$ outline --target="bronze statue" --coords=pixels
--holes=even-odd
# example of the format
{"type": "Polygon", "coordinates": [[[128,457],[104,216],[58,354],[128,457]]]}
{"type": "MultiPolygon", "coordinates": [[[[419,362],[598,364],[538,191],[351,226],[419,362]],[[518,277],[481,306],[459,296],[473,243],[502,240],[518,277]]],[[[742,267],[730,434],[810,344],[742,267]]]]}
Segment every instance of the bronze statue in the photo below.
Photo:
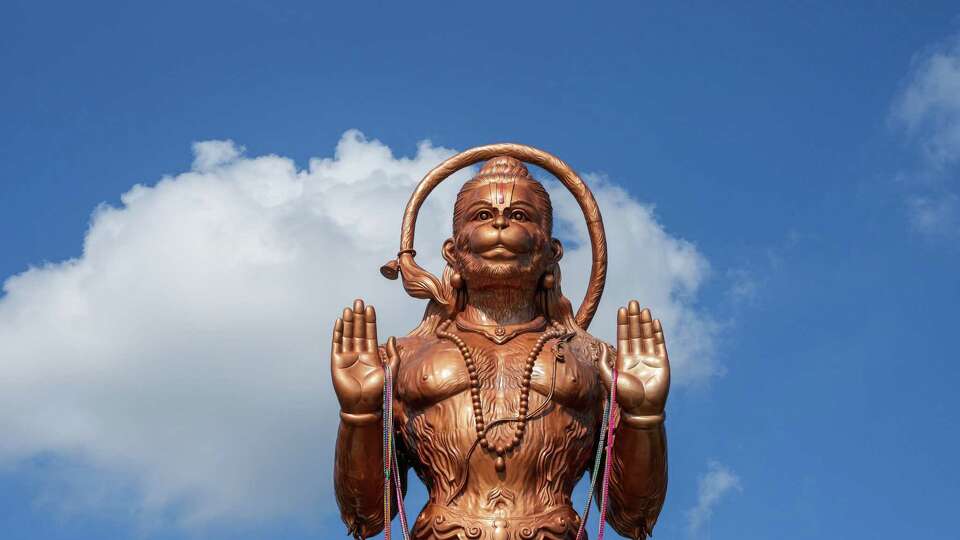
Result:
{"type": "Polygon", "coordinates": [[[335,489],[343,521],[354,538],[367,538],[382,531],[394,491],[384,491],[384,394],[392,419],[400,495],[405,492],[407,471],[411,466],[428,489],[429,500],[407,533],[416,540],[581,539],[580,520],[570,496],[575,484],[594,463],[612,383],[615,394],[610,461],[607,523],[628,539],[649,536],[666,497],[667,469],[664,410],[671,378],[661,323],[634,300],[618,310],[616,349],[585,332],[599,304],[606,273],[606,244],[600,212],[590,190],[566,164],[546,152],[513,143],[477,147],[454,156],[427,174],[413,194],[404,215],[400,253],[380,270],[388,278],[400,277],[409,295],[429,300],[423,320],[408,336],[378,343],[375,309],[359,299],[335,321],[332,351],[332,378],[342,411],[335,457],[335,489]],[[560,263],[564,248],[552,235],[552,208],[549,195],[521,162],[525,161],[549,170],[574,194],[586,217],[593,251],[593,266],[587,294],[576,315],[561,291],[560,263]],[[413,237],[418,209],[433,188],[458,169],[486,160],[480,172],[460,189],[455,203],[452,235],[441,248],[447,266],[440,280],[414,263],[413,237]]]}

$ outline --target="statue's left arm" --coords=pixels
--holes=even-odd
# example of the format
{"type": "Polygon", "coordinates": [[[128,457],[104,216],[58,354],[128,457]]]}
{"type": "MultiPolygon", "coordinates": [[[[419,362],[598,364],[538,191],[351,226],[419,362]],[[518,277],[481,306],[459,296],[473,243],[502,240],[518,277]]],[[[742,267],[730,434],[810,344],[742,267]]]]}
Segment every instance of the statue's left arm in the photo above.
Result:
{"type": "MultiPolygon", "coordinates": [[[[384,348],[378,345],[376,327],[376,313],[373,306],[365,306],[362,300],[356,299],[353,308],[344,309],[343,316],[335,321],[331,354],[331,376],[340,407],[341,419],[336,442],[334,469],[334,484],[337,502],[348,533],[357,538],[370,538],[383,530],[385,521],[384,517],[383,400],[385,379],[382,359],[387,360],[391,373],[397,373],[400,357],[395,337],[389,338],[384,348]]],[[[405,495],[406,483],[406,465],[402,448],[397,448],[401,490],[405,495]]],[[[391,485],[391,502],[397,494],[391,485]]],[[[390,518],[395,514],[397,508],[393,508],[390,518]]]]}
{"type": "MultiPolygon", "coordinates": [[[[667,459],[666,436],[663,424],[664,410],[670,383],[670,367],[660,321],[653,319],[648,309],[641,310],[637,301],[631,301],[626,308],[619,308],[617,320],[617,347],[615,364],[617,368],[617,402],[620,412],[612,454],[607,522],[620,534],[628,538],[641,539],[650,535],[664,502],[667,484],[667,459]]],[[[599,364],[602,378],[608,390],[612,378],[610,352],[606,345],[601,345],[599,364]]]]}

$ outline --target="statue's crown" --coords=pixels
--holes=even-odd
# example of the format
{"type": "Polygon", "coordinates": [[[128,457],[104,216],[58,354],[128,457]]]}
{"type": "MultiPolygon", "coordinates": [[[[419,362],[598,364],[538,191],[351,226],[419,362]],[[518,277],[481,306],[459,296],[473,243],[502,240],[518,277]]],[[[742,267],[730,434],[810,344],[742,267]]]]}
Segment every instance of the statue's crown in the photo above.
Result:
{"type": "Polygon", "coordinates": [[[534,180],[525,165],[520,161],[511,157],[505,156],[499,156],[488,160],[473,179],[479,182],[484,182],[511,180],[519,178],[534,180]]]}

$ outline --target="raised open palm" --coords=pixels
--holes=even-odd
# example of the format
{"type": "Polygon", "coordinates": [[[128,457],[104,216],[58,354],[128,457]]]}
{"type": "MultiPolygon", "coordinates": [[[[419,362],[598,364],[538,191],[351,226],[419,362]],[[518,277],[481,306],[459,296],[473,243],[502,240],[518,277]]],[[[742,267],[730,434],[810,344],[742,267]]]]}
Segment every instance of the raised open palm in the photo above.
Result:
{"type": "MultiPolygon", "coordinates": [[[[365,306],[362,300],[356,299],[352,308],[345,308],[342,317],[337,319],[334,326],[331,360],[331,368],[333,384],[342,411],[351,414],[361,414],[379,412],[382,408],[382,397],[384,377],[377,337],[376,314],[373,305],[365,306]]],[[[400,359],[394,337],[389,337],[385,348],[388,362],[394,374],[400,359]]]]}
{"type": "MultiPolygon", "coordinates": [[[[659,320],[653,319],[649,309],[640,309],[638,302],[634,300],[629,302],[628,306],[619,308],[617,319],[617,357],[615,361],[618,373],[617,390],[617,403],[626,413],[638,416],[653,416],[662,414],[666,403],[670,382],[670,366],[661,325],[659,320]]],[[[604,345],[600,359],[601,378],[608,390],[612,379],[611,364],[608,357],[608,348],[604,345]]]]}

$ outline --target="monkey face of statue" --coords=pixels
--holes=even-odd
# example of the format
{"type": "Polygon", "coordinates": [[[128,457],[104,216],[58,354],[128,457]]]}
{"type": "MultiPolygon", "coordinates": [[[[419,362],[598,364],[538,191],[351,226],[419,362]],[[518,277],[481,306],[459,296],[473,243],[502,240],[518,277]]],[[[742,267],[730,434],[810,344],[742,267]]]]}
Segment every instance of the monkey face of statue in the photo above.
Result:
{"type": "Polygon", "coordinates": [[[542,185],[530,178],[515,178],[486,182],[469,182],[458,195],[453,237],[444,244],[444,257],[462,276],[470,286],[533,287],[547,268],[559,259],[561,249],[559,241],[551,239],[552,209],[548,196],[542,185]]]}

